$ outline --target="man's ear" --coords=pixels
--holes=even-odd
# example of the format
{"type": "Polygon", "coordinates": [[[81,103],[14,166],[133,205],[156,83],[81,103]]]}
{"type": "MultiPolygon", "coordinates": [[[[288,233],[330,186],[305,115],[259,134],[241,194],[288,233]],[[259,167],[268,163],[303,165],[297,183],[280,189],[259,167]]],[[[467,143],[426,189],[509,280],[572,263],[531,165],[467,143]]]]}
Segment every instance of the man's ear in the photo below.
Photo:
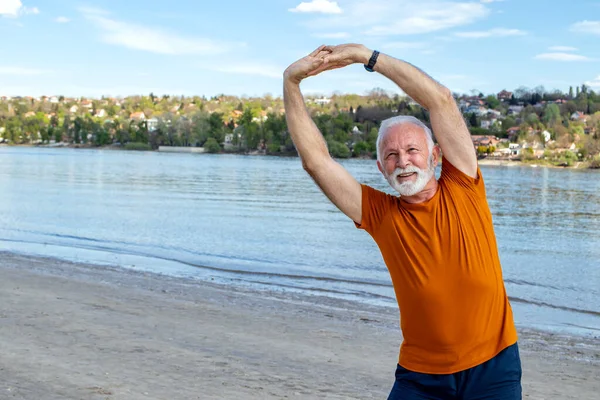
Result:
{"type": "Polygon", "coordinates": [[[433,150],[432,148],[433,161],[433,165],[436,166],[438,165],[439,160],[441,152],[439,145],[434,145],[433,150]]]}
{"type": "Polygon", "coordinates": [[[379,159],[377,162],[377,166],[380,172],[385,176],[385,173],[380,162],[379,163],[379,159]]]}

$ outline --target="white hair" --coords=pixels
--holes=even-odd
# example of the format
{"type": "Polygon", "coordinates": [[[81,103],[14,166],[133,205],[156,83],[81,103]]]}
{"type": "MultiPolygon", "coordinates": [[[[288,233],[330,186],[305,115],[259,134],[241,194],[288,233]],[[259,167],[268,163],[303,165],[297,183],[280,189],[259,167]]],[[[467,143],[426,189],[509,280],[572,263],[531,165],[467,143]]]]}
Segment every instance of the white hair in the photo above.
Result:
{"type": "Polygon", "coordinates": [[[412,116],[402,115],[393,117],[383,120],[380,126],[376,143],[377,159],[380,163],[382,162],[381,155],[381,145],[385,136],[392,127],[405,124],[411,124],[423,129],[425,133],[429,152],[431,156],[434,144],[432,132],[423,122],[412,116]]]}

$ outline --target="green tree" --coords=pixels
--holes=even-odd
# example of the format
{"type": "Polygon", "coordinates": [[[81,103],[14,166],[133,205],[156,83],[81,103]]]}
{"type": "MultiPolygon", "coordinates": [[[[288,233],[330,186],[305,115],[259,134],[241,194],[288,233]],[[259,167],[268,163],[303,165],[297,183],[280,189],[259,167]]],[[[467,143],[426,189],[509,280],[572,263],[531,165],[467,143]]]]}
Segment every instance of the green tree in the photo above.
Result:
{"type": "Polygon", "coordinates": [[[546,107],[544,111],[543,122],[547,124],[548,125],[554,125],[561,122],[562,120],[559,107],[555,104],[551,104],[546,107]]]}
{"type": "Polygon", "coordinates": [[[471,113],[469,119],[469,123],[471,127],[479,127],[478,119],[475,113],[471,113]]]}
{"type": "Polygon", "coordinates": [[[493,95],[488,95],[485,100],[489,107],[493,109],[497,108],[500,104],[500,101],[493,95]]]}
{"type": "Polygon", "coordinates": [[[23,136],[22,135],[22,125],[21,120],[17,117],[12,117],[7,120],[5,128],[6,130],[6,138],[11,142],[17,144],[22,143],[23,136]]]}
{"type": "Polygon", "coordinates": [[[208,153],[218,153],[222,150],[219,144],[216,140],[216,139],[212,137],[207,139],[205,145],[204,143],[204,147],[208,153]]]}
{"type": "Polygon", "coordinates": [[[247,150],[256,150],[260,141],[260,134],[259,127],[257,123],[253,121],[253,116],[252,112],[250,108],[246,108],[239,120],[239,124],[241,128],[241,132],[243,137],[243,141],[247,150]]]}
{"type": "Polygon", "coordinates": [[[329,152],[333,158],[349,158],[351,154],[350,150],[346,144],[338,142],[334,140],[329,140],[328,143],[329,152]]]}
{"type": "Polygon", "coordinates": [[[224,140],[225,131],[224,126],[223,114],[218,112],[214,112],[209,115],[208,122],[208,137],[214,138],[218,143],[222,143],[224,140]]]}

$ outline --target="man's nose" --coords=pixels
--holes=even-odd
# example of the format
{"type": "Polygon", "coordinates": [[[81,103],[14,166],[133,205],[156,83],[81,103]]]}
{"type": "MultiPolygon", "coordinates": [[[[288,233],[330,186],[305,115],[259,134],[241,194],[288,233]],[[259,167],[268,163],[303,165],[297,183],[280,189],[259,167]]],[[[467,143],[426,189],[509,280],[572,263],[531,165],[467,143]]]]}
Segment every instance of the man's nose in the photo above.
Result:
{"type": "Polygon", "coordinates": [[[407,156],[399,155],[397,158],[396,163],[396,167],[398,168],[405,169],[409,164],[408,158],[407,156]]]}

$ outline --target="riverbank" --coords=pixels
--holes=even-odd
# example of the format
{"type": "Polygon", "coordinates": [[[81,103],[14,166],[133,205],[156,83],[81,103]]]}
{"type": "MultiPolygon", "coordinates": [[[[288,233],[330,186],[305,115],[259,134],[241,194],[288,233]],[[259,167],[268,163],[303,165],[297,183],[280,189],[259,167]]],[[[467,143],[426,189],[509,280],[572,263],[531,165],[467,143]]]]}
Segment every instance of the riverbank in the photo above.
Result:
{"type": "MultiPolygon", "coordinates": [[[[169,148],[169,146],[161,146],[161,149],[154,150],[144,146],[132,146],[128,148],[121,146],[114,145],[97,147],[92,145],[84,144],[52,145],[12,145],[0,144],[0,147],[25,147],[48,148],[54,149],[61,148],[76,149],[109,150],[140,151],[162,152],[173,153],[182,153],[209,154],[202,148],[189,148],[189,149],[178,147],[169,148]]],[[[557,166],[547,162],[537,162],[534,160],[526,162],[508,159],[494,159],[484,158],[478,160],[479,165],[486,166],[498,166],[517,167],[521,166],[553,168],[562,169],[600,169],[592,167],[590,162],[576,162],[571,166],[557,166]]],[[[297,157],[297,153],[293,152],[277,153],[268,153],[265,151],[260,151],[256,150],[251,152],[235,151],[224,151],[216,154],[242,155],[249,156],[293,157],[297,157]]],[[[350,159],[373,160],[369,157],[361,156],[359,157],[353,157],[350,159]]]]}
{"type": "MultiPolygon", "coordinates": [[[[223,399],[279,399],[289,397],[312,399],[384,399],[391,388],[400,339],[397,311],[341,301],[282,292],[259,292],[139,272],[2,253],[0,264],[0,346],[3,356],[0,362],[0,392],[14,399],[223,399]]],[[[520,343],[524,372],[524,399],[592,399],[600,389],[600,345],[597,339],[562,336],[530,330],[520,330],[520,343]]]]}
{"type": "Polygon", "coordinates": [[[494,166],[517,167],[534,167],[532,168],[541,167],[547,168],[566,169],[592,169],[589,162],[576,162],[571,166],[559,166],[551,164],[547,162],[536,162],[535,160],[526,162],[513,160],[503,159],[479,159],[477,163],[481,166],[494,166]]]}

